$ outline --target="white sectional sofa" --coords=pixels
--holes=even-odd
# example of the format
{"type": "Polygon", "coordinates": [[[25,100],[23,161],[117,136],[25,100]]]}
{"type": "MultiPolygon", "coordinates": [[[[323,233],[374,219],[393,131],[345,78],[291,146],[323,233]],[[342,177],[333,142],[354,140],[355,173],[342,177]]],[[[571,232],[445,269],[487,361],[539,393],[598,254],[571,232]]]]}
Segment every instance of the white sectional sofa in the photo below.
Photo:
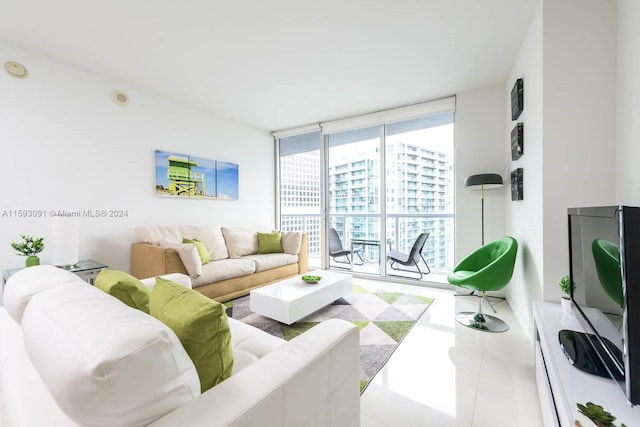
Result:
{"type": "Polygon", "coordinates": [[[136,227],[135,231],[139,241],[131,245],[131,272],[135,277],[142,278],[172,273],[182,273],[191,276],[194,289],[213,299],[222,302],[248,294],[251,290],[284,278],[306,273],[308,269],[308,254],[307,235],[299,232],[282,232],[281,237],[282,251],[278,253],[260,253],[257,233],[268,233],[273,230],[269,227],[232,228],[216,225],[180,225],[178,226],[154,226],[136,227]],[[203,265],[198,265],[198,257],[192,245],[182,243],[184,238],[197,239],[203,243],[211,260],[203,265]]]}
{"type": "MultiPolygon", "coordinates": [[[[342,320],[329,320],[286,342],[229,317],[234,364],[232,376],[201,394],[191,361],[172,330],[148,314],[130,307],[70,273],[51,266],[38,266],[25,269],[12,276],[5,285],[4,307],[0,307],[0,425],[10,427],[54,426],[58,427],[82,425],[101,426],[259,426],[263,427],[336,426],[359,426],[359,335],[356,327],[342,320]]],[[[166,277],[190,287],[189,277],[179,274],[166,277]]],[[[151,288],[155,279],[143,281],[151,288]]]]}

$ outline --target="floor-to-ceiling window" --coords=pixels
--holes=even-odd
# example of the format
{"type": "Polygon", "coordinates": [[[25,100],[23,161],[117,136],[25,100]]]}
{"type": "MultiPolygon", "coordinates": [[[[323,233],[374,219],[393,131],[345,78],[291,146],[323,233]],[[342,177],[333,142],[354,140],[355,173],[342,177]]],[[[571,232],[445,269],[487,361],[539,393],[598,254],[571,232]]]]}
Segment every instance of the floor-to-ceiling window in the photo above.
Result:
{"type": "Polygon", "coordinates": [[[430,234],[421,252],[420,267],[422,271],[446,272],[453,267],[454,241],[453,170],[453,124],[455,99],[424,104],[339,121],[322,123],[309,131],[284,135],[275,132],[278,157],[278,190],[280,227],[284,230],[306,231],[309,235],[310,267],[339,268],[361,273],[416,277],[415,265],[397,266],[393,270],[386,261],[386,253],[391,250],[409,253],[417,237],[422,233],[430,234]],[[337,241],[342,250],[355,253],[345,256],[332,256],[337,241]]]}
{"type": "Polygon", "coordinates": [[[321,253],[321,149],[322,136],[318,131],[280,138],[278,142],[279,198],[280,226],[282,230],[291,231],[300,231],[308,234],[309,262],[311,267],[320,267],[321,253]]]}

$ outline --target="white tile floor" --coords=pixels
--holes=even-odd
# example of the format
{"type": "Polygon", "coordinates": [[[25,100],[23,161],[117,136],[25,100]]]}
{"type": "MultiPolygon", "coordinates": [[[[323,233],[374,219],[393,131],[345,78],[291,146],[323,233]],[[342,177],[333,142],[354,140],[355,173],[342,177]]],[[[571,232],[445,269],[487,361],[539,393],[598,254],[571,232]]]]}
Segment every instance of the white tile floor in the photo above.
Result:
{"type": "Polygon", "coordinates": [[[361,400],[361,427],[461,426],[468,427],[502,426],[543,427],[537,394],[532,346],[509,307],[507,301],[491,299],[500,317],[511,326],[507,332],[496,334],[477,331],[459,325],[454,318],[455,311],[474,311],[476,304],[475,297],[462,296],[454,297],[453,292],[420,286],[377,282],[382,288],[434,297],[435,301],[406,337],[384,367],[379,371],[363,394],[361,400]]]}

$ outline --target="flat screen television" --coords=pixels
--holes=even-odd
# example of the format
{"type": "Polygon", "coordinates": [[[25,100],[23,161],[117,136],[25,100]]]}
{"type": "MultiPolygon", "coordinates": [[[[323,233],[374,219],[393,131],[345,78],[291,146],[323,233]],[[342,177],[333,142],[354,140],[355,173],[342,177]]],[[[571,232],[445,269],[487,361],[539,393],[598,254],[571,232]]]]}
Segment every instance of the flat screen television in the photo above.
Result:
{"type": "Polygon", "coordinates": [[[566,330],[560,331],[559,338],[563,351],[575,367],[591,374],[608,378],[617,383],[630,405],[640,404],[640,208],[627,206],[568,208],[568,217],[570,278],[575,284],[571,297],[574,304],[574,312],[585,332],[566,330]]]}

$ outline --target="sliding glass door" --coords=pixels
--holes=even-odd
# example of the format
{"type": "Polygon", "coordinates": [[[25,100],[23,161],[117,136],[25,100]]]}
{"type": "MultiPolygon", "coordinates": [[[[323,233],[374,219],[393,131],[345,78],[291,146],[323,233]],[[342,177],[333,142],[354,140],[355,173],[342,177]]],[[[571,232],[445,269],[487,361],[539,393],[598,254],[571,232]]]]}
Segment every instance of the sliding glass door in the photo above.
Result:
{"type": "Polygon", "coordinates": [[[380,164],[380,126],[335,133],[327,135],[328,153],[328,190],[327,195],[329,243],[329,263],[331,267],[351,269],[356,272],[380,273],[380,182],[379,178],[380,164]]]}
{"type": "Polygon", "coordinates": [[[453,199],[453,114],[449,113],[393,123],[385,125],[386,159],[386,237],[392,249],[409,255],[420,234],[428,233],[427,239],[417,259],[417,266],[412,263],[407,266],[395,264],[393,268],[388,268],[388,274],[406,277],[419,277],[418,267],[424,274],[433,269],[437,271],[449,271],[453,266],[454,222],[453,199]]]}

